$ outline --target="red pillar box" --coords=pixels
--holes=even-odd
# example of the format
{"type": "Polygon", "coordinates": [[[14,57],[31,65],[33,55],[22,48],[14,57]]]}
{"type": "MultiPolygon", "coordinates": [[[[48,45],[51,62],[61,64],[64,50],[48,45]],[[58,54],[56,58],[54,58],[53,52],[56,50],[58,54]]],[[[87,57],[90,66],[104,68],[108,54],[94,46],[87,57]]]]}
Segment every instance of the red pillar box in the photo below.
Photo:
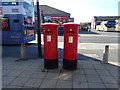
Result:
{"type": "Polygon", "coordinates": [[[62,25],[64,28],[64,51],[63,55],[64,53],[63,58],[63,68],[69,70],[76,70],[77,68],[77,55],[78,57],[77,51],[78,47],[77,49],[78,45],[78,30],[80,25],[78,24],[71,23],[67,23],[62,25]]]}
{"type": "Polygon", "coordinates": [[[47,69],[53,69],[58,68],[58,43],[57,45],[58,37],[58,29],[59,25],[57,24],[51,23],[47,23],[42,25],[44,32],[44,67],[47,69]]]}

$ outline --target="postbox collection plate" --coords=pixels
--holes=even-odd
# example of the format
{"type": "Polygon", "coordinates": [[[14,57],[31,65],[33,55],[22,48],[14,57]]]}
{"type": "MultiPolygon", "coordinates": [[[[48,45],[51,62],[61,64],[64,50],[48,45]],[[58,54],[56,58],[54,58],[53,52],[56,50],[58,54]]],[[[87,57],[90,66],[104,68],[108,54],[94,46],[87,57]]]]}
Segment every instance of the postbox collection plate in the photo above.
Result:
{"type": "Polygon", "coordinates": [[[47,42],[51,42],[51,35],[47,35],[47,42]]]}
{"type": "Polygon", "coordinates": [[[68,38],[68,42],[71,43],[73,43],[73,36],[69,36],[68,38]]]}

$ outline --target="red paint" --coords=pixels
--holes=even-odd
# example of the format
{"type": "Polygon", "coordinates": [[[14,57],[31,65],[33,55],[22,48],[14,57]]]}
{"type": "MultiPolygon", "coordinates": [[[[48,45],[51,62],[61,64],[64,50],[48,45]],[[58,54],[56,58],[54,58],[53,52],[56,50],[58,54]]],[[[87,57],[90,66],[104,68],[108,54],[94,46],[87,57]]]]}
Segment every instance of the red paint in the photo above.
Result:
{"type": "Polygon", "coordinates": [[[58,43],[57,45],[58,37],[58,30],[57,30],[59,25],[57,24],[44,24],[42,25],[44,32],[44,59],[54,59],[58,58],[58,43]],[[48,40],[47,36],[51,36],[51,41],[46,41],[48,40]]]}
{"type": "Polygon", "coordinates": [[[67,60],[76,60],[77,58],[77,54],[78,56],[77,52],[78,46],[78,29],[80,25],[78,24],[65,24],[61,25],[64,27],[64,54],[63,58],[67,60]],[[69,43],[69,36],[73,37],[73,43],[69,43]]]}

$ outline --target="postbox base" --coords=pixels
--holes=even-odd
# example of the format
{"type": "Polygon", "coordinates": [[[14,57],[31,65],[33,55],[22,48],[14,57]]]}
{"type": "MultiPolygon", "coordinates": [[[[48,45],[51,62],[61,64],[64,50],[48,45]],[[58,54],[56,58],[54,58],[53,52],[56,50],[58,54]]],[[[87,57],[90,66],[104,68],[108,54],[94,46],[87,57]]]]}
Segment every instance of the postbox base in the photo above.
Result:
{"type": "Polygon", "coordinates": [[[44,59],[44,67],[47,69],[54,69],[58,68],[58,58],[56,59],[44,59]]]}
{"type": "Polygon", "coordinates": [[[75,60],[71,60],[63,59],[63,68],[67,70],[76,70],[77,68],[77,59],[75,60]]]}

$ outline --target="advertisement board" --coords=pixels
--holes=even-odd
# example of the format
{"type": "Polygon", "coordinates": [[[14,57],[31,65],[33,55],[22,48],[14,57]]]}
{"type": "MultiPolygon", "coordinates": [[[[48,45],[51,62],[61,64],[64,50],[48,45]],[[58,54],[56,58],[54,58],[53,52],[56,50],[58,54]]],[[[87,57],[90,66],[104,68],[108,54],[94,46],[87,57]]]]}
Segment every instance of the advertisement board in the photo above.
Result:
{"type": "Polygon", "coordinates": [[[52,16],[52,20],[65,20],[69,17],[66,16],[52,16]]]}
{"type": "Polygon", "coordinates": [[[0,7],[0,15],[2,15],[2,7],[0,7]]]}

